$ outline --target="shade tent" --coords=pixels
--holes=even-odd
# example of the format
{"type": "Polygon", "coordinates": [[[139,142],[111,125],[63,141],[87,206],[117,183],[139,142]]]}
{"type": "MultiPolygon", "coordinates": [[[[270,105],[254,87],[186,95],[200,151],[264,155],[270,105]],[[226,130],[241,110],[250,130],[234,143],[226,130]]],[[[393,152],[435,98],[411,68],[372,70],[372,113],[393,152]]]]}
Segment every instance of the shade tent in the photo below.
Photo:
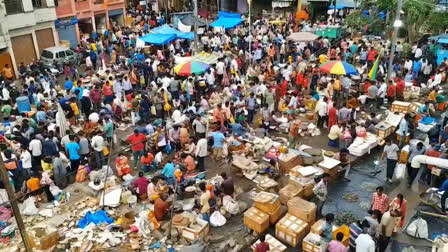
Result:
{"type": "Polygon", "coordinates": [[[151,32],[158,34],[173,35],[175,35],[175,38],[179,39],[183,39],[194,40],[194,33],[192,32],[182,32],[173,28],[166,24],[163,25],[152,29],[151,32]]]}
{"type": "MultiPolygon", "coordinates": [[[[352,0],[337,0],[336,3],[336,9],[341,10],[339,9],[350,8],[355,8],[356,5],[354,1],[352,0]]],[[[334,9],[334,5],[330,5],[329,8],[330,9],[334,9]]]]}
{"type": "MultiPolygon", "coordinates": [[[[185,15],[184,17],[180,19],[181,22],[186,25],[194,26],[195,21],[193,17],[194,16],[189,15],[185,15]]],[[[205,27],[207,26],[207,22],[204,20],[200,18],[199,17],[197,21],[198,27],[205,27]]]]}
{"type": "Polygon", "coordinates": [[[218,19],[211,24],[209,25],[212,27],[228,29],[231,29],[239,25],[243,20],[241,19],[241,15],[237,13],[219,12],[218,17],[218,19]]]}
{"type": "Polygon", "coordinates": [[[297,42],[308,42],[313,41],[319,38],[319,36],[313,33],[309,32],[297,32],[290,34],[287,38],[287,40],[289,40],[297,42]]]}
{"type": "Polygon", "coordinates": [[[176,39],[176,35],[174,34],[162,34],[154,33],[150,33],[140,38],[139,39],[146,43],[156,45],[165,45],[176,39]]]}

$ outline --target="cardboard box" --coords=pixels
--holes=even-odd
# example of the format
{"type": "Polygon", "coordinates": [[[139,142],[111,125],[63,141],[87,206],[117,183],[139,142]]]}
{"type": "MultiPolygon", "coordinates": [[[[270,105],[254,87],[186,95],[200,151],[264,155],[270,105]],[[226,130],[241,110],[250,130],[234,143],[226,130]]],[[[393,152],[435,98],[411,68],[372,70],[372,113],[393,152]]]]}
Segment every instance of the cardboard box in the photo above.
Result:
{"type": "Polygon", "coordinates": [[[316,241],[320,241],[320,236],[314,233],[311,232],[307,235],[306,235],[302,242],[302,251],[305,252],[320,252],[320,246],[315,243],[316,241]]]}
{"type": "Polygon", "coordinates": [[[317,220],[311,227],[311,232],[315,234],[319,234],[321,230],[323,224],[325,220],[323,219],[319,219],[321,220],[317,220]]]}
{"type": "Polygon", "coordinates": [[[299,154],[289,152],[285,154],[283,154],[278,157],[280,174],[283,175],[284,175],[288,174],[291,169],[299,165],[302,165],[302,159],[299,154]]]}
{"type": "Polygon", "coordinates": [[[257,194],[257,195],[254,199],[254,204],[253,206],[257,208],[263,212],[268,214],[270,215],[272,214],[279,208],[280,204],[279,196],[278,195],[266,192],[261,192],[257,194]]]}
{"type": "Polygon", "coordinates": [[[281,203],[286,205],[289,200],[294,197],[299,196],[303,194],[303,189],[299,186],[291,184],[286,185],[286,186],[279,190],[279,199],[281,203]]]}
{"type": "Polygon", "coordinates": [[[309,224],[304,221],[300,219],[295,216],[287,214],[276,224],[275,234],[276,238],[291,245],[291,246],[296,247],[309,231],[309,224]]]}
{"type": "Polygon", "coordinates": [[[295,197],[290,200],[289,200],[287,204],[288,208],[288,213],[297,217],[310,224],[310,225],[314,223],[316,219],[316,210],[317,208],[315,203],[307,201],[299,197],[295,197]]]}
{"type": "Polygon", "coordinates": [[[281,205],[279,205],[277,209],[272,213],[269,213],[269,220],[270,224],[274,224],[279,220],[282,215],[281,205]]]}
{"type": "Polygon", "coordinates": [[[263,233],[269,226],[269,215],[265,213],[254,207],[250,207],[244,214],[244,225],[246,225],[249,229],[253,230],[258,233],[263,233]]]}
{"type": "MultiPolygon", "coordinates": [[[[265,242],[266,242],[269,244],[270,252],[285,252],[287,249],[287,247],[282,243],[269,234],[267,234],[265,238],[265,242]]],[[[256,252],[256,244],[260,243],[260,240],[257,240],[251,247],[253,251],[254,252],[256,252]]]]}
{"type": "Polygon", "coordinates": [[[304,186],[303,191],[303,197],[306,198],[311,198],[314,194],[313,190],[315,185],[314,180],[313,182],[308,184],[304,186]]]}
{"type": "Polygon", "coordinates": [[[197,218],[196,221],[197,221],[196,228],[191,228],[187,227],[183,228],[182,233],[182,237],[190,241],[197,240],[195,239],[207,237],[206,236],[209,234],[209,226],[208,222],[203,220],[199,218],[197,218]]]}

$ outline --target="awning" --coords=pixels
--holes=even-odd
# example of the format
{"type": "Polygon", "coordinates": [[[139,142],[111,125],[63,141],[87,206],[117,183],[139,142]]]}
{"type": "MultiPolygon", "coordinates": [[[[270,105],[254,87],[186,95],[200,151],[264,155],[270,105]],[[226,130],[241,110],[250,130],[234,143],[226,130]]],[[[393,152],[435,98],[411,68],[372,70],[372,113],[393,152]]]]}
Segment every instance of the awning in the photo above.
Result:
{"type": "Polygon", "coordinates": [[[175,38],[182,39],[186,39],[193,40],[194,38],[194,33],[192,32],[182,32],[173,28],[166,24],[163,25],[155,28],[154,28],[150,31],[158,34],[171,34],[175,35],[175,38]]]}
{"type": "Polygon", "coordinates": [[[162,34],[150,33],[140,38],[139,39],[146,43],[156,45],[164,45],[169,43],[175,39],[177,35],[173,34],[162,34]]]}
{"type": "Polygon", "coordinates": [[[319,36],[313,33],[309,32],[297,32],[290,34],[287,38],[287,40],[289,40],[297,42],[306,42],[313,41],[319,38],[319,36]]]}
{"type": "Polygon", "coordinates": [[[228,29],[231,29],[239,25],[243,20],[241,19],[241,15],[237,13],[219,12],[217,20],[211,24],[209,25],[212,27],[228,29]]]}
{"type": "MultiPolygon", "coordinates": [[[[351,8],[355,8],[355,2],[352,0],[337,0],[336,3],[336,9],[351,8]]],[[[329,8],[330,9],[334,9],[334,5],[330,5],[329,8]]]]}

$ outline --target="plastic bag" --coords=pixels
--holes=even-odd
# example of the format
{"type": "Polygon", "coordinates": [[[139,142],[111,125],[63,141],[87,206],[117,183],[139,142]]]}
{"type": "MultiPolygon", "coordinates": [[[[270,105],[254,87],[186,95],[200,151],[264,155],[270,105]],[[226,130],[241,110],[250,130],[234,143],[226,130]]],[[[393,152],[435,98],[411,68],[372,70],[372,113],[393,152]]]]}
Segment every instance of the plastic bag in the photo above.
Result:
{"type": "Polygon", "coordinates": [[[214,211],[210,217],[210,223],[212,227],[219,227],[225,225],[226,223],[227,222],[225,217],[218,211],[214,211]]]}
{"type": "Polygon", "coordinates": [[[421,218],[418,218],[413,221],[410,224],[407,228],[406,233],[417,238],[426,239],[428,239],[428,226],[427,221],[421,218]]]}
{"type": "Polygon", "coordinates": [[[35,203],[35,198],[33,197],[29,197],[29,198],[25,200],[23,204],[23,208],[22,213],[25,215],[37,215],[38,213],[38,208],[36,208],[35,203]]]}
{"type": "Polygon", "coordinates": [[[397,180],[400,180],[405,178],[406,172],[406,164],[397,164],[396,168],[395,169],[395,173],[394,175],[397,180]]]}

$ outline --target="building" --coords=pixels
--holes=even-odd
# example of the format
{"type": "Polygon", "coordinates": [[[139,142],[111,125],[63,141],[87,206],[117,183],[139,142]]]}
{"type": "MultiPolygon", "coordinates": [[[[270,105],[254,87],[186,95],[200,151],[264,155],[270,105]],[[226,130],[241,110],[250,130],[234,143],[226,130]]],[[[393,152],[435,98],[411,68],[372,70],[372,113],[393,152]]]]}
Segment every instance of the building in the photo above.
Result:
{"type": "Polygon", "coordinates": [[[90,34],[93,32],[103,33],[105,29],[110,29],[112,21],[122,25],[125,23],[125,0],[59,0],[56,9],[57,20],[55,24],[60,40],[65,40],[70,42],[71,47],[76,47],[79,42],[81,37],[85,34],[90,34]]]}
{"type": "Polygon", "coordinates": [[[31,62],[39,59],[41,53],[45,48],[57,45],[58,41],[54,23],[56,19],[55,5],[54,0],[5,0],[0,3],[0,70],[6,64],[12,65],[16,74],[18,73],[17,69],[21,62],[27,65],[31,62]]]}

